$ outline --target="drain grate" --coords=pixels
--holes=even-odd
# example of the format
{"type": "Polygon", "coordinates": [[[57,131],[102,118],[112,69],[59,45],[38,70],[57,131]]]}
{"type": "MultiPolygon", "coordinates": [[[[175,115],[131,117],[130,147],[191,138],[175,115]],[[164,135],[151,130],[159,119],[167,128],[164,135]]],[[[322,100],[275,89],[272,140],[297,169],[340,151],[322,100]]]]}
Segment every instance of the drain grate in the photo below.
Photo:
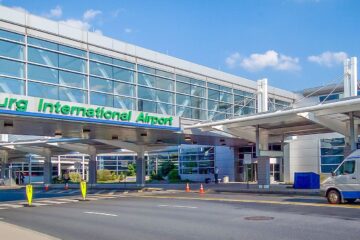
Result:
{"type": "Polygon", "coordinates": [[[246,220],[253,221],[260,221],[273,220],[274,218],[275,217],[263,216],[249,216],[251,217],[247,217],[243,218],[246,220]]]}

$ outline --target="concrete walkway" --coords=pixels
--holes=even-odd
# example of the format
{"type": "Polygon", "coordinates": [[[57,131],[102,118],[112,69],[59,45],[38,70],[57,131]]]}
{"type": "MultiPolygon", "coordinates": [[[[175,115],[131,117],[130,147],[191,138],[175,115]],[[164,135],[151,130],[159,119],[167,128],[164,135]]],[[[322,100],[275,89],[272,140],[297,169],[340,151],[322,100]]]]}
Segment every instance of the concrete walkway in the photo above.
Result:
{"type": "Polygon", "coordinates": [[[16,239],[37,240],[56,240],[59,238],[55,238],[35,231],[17,226],[15,225],[0,221],[0,227],[1,239],[16,239]]]}

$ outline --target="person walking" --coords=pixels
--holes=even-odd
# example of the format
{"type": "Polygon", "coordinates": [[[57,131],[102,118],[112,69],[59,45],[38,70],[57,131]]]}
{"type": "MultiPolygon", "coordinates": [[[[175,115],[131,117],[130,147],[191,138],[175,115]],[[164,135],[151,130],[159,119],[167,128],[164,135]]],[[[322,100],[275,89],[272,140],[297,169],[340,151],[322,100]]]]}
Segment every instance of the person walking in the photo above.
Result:
{"type": "Polygon", "coordinates": [[[69,173],[67,172],[65,172],[63,176],[63,178],[66,186],[68,184],[69,180],[69,173]]]}
{"type": "Polygon", "coordinates": [[[217,167],[215,167],[214,172],[215,183],[218,184],[219,180],[218,178],[219,172],[219,168],[217,167]]]}

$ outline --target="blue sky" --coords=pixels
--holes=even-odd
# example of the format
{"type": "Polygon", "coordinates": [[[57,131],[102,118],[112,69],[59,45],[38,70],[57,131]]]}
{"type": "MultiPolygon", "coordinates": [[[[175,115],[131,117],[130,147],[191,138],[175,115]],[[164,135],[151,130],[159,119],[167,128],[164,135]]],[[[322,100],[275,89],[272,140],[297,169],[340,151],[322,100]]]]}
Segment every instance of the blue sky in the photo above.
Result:
{"type": "Polygon", "coordinates": [[[267,77],[271,85],[290,90],[297,91],[302,89],[340,81],[343,70],[342,62],[345,57],[360,56],[360,14],[356,14],[360,8],[360,1],[354,0],[209,0],[92,0],[61,1],[51,0],[44,1],[38,0],[27,1],[11,0],[0,0],[1,4],[24,9],[34,14],[60,21],[124,41],[193,62],[254,80],[267,77]]]}

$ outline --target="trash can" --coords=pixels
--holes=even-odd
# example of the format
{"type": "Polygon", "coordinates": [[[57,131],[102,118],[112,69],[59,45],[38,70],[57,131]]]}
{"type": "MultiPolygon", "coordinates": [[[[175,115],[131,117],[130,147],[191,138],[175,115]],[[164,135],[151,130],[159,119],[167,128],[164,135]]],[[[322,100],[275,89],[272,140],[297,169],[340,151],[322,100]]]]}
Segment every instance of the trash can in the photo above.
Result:
{"type": "Polygon", "coordinates": [[[229,181],[229,176],[224,176],[223,179],[223,183],[228,183],[229,181]]]}
{"type": "Polygon", "coordinates": [[[320,176],[317,174],[313,172],[296,172],[294,178],[294,188],[297,189],[319,189],[320,187],[320,176]]]}

